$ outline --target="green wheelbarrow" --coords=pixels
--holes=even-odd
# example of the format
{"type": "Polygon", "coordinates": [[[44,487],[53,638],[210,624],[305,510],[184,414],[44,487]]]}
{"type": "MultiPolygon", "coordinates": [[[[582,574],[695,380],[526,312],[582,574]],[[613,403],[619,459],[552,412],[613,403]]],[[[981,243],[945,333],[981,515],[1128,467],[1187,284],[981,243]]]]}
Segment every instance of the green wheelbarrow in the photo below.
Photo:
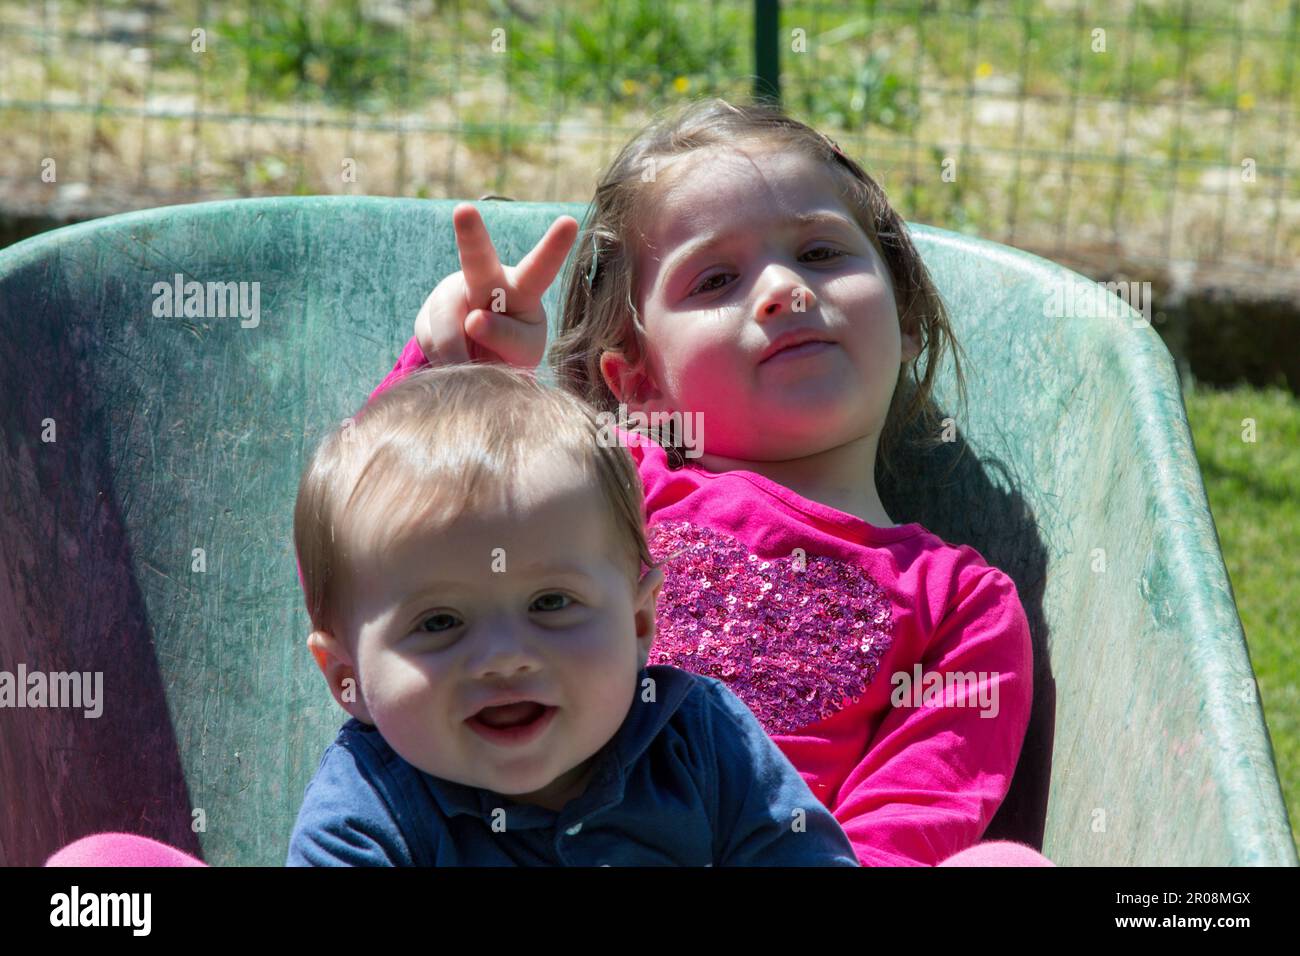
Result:
{"type": "MultiPolygon", "coordinates": [[[[209,203],[131,213],[57,230],[0,251],[0,672],[82,681],[82,705],[0,709],[0,864],[34,864],[87,832],[118,830],[152,836],[217,864],[280,865],[304,787],[342,720],[303,644],[307,629],[291,543],[291,511],[301,466],[326,427],[355,412],[392,364],[430,287],[458,265],[447,201],[314,197],[209,203]],[[226,307],[186,316],[190,281],[226,307]]],[[[1028,841],[1060,865],[1294,865],[1297,859],[1246,647],[1193,451],[1173,362],[1158,336],[1125,307],[1100,318],[1046,318],[1045,302],[1077,276],[1045,260],[938,229],[915,227],[914,236],[948,303],[969,361],[969,415],[958,422],[961,441],[905,461],[898,482],[881,489],[891,514],[973,547],[1015,579],[1031,623],[1037,655],[1033,717],[1012,789],[985,837],[1028,841]]],[[[516,263],[560,213],[584,220],[583,204],[478,203],[504,261],[516,263]]],[[[954,381],[945,367],[937,396],[946,408],[954,381]]],[[[548,314],[558,316],[559,282],[548,292],[548,314]]]]}

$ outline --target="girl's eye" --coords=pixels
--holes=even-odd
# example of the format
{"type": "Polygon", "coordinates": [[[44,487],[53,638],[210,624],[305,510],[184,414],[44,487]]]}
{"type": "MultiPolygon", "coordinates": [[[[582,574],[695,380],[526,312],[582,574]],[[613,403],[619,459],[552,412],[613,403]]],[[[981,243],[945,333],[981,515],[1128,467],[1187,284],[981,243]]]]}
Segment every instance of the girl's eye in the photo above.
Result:
{"type": "MultiPolygon", "coordinates": [[[[832,254],[832,258],[843,256],[843,252],[832,247],[817,247],[804,255],[810,255],[816,252],[827,252],[832,254]]],[[[819,259],[813,261],[830,261],[827,259],[819,259]]]]}
{"type": "Polygon", "coordinates": [[[460,623],[456,616],[446,613],[437,613],[426,618],[421,622],[420,629],[427,633],[436,633],[452,629],[460,623]]]}
{"type": "Polygon", "coordinates": [[[532,609],[540,611],[555,611],[567,608],[573,602],[567,595],[557,592],[552,592],[540,596],[533,602],[532,609]]]}
{"type": "MultiPolygon", "coordinates": [[[[810,261],[819,262],[827,262],[845,255],[843,251],[830,247],[816,247],[803,255],[808,256],[820,252],[830,253],[832,255],[822,258],[816,258],[810,261]]],[[[715,291],[723,286],[711,286],[707,285],[715,279],[723,278],[730,274],[720,273],[709,277],[701,282],[696,288],[691,291],[690,295],[695,295],[704,292],[715,291]]]]}
{"type": "Polygon", "coordinates": [[[726,277],[727,274],[722,273],[711,276],[706,279],[689,294],[694,295],[703,292],[714,291],[722,286],[716,286],[710,287],[707,285],[715,279],[726,277]]]}

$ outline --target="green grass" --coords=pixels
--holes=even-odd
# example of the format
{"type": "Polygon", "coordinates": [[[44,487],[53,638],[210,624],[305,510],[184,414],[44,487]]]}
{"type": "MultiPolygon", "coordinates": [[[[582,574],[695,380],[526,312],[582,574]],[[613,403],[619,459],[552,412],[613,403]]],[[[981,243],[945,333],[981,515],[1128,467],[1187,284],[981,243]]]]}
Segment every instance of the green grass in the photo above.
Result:
{"type": "Polygon", "coordinates": [[[1300,820],[1300,652],[1295,641],[1300,631],[1295,582],[1300,579],[1300,553],[1294,545],[1300,538],[1300,494],[1296,485],[1300,469],[1300,399],[1281,388],[1262,390],[1243,386],[1230,390],[1193,389],[1184,399],[1211,509],[1260,690],[1266,720],[1295,838],[1300,820]],[[1243,441],[1243,420],[1254,420],[1256,442],[1243,441]]]}

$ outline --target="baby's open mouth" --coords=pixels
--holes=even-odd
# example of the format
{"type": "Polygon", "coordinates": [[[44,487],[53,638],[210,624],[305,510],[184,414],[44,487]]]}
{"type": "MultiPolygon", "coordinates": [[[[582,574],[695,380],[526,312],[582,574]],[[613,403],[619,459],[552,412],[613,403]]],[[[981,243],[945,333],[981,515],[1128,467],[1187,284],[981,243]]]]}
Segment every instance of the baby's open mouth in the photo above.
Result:
{"type": "Polygon", "coordinates": [[[525,701],[504,705],[485,707],[471,718],[493,728],[521,727],[532,723],[544,715],[550,708],[537,702],[525,701]]]}

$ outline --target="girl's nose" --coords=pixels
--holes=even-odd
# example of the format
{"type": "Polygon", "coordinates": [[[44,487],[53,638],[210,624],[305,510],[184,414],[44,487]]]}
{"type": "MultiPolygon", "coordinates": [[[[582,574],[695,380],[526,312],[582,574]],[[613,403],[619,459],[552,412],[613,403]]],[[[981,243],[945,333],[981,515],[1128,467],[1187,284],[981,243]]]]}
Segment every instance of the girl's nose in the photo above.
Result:
{"type": "Polygon", "coordinates": [[[789,311],[798,313],[810,311],[816,306],[817,300],[811,289],[794,279],[784,279],[773,283],[765,291],[759,303],[757,318],[760,323],[772,320],[789,311]]]}

